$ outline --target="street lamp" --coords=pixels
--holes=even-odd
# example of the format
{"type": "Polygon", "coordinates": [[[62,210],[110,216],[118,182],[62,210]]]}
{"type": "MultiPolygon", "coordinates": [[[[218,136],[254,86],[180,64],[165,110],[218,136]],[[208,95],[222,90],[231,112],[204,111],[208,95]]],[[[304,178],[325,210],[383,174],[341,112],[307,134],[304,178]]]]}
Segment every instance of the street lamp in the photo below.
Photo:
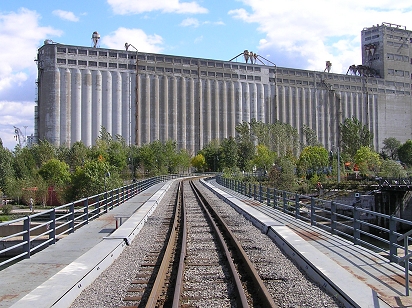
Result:
{"type": "MultiPolygon", "coordinates": [[[[338,145],[336,148],[337,158],[337,182],[339,185],[341,177],[340,176],[340,149],[338,145]]],[[[332,145],[333,148],[335,148],[335,146],[332,145]]]]}
{"type": "MultiPolygon", "coordinates": [[[[133,45],[126,42],[125,47],[126,51],[128,51],[128,48],[131,47],[135,49],[136,53],[135,55],[136,61],[135,60],[136,66],[136,74],[135,95],[135,100],[136,110],[135,115],[136,119],[135,123],[136,127],[135,132],[136,133],[135,140],[135,144],[139,146],[139,130],[138,132],[139,126],[139,119],[138,92],[139,94],[138,87],[138,49],[134,46],[133,45]]],[[[131,145],[131,134],[132,136],[131,127],[131,105],[130,107],[129,128],[130,134],[129,141],[129,145],[131,145]]]]}

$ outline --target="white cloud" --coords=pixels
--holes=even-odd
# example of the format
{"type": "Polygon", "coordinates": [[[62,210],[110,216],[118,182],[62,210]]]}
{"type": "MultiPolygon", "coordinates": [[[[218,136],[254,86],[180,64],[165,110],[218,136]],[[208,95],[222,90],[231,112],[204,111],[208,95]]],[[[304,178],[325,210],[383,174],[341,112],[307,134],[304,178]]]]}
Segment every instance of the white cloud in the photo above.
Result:
{"type": "Polygon", "coordinates": [[[7,48],[0,48],[0,57],[1,61],[0,70],[0,137],[3,141],[5,146],[10,148],[14,148],[13,137],[14,130],[12,125],[23,125],[28,126],[27,132],[33,133],[34,107],[33,109],[35,97],[34,84],[37,74],[37,68],[34,60],[37,54],[37,50],[45,38],[52,36],[59,36],[61,31],[48,27],[41,27],[38,23],[40,16],[34,11],[26,9],[21,9],[15,12],[0,13],[0,41],[7,45],[7,48]],[[10,99],[11,93],[15,97],[32,96],[32,102],[20,102],[10,99]],[[33,93],[27,94],[27,89],[33,89],[33,93]]]}
{"type": "Polygon", "coordinates": [[[273,6],[271,0],[241,0],[246,7],[250,7],[250,11],[244,8],[232,10],[229,13],[233,18],[258,25],[258,34],[262,35],[258,49],[260,54],[272,55],[271,60],[275,62],[285,61],[277,65],[314,70],[324,70],[326,60],[333,62],[332,71],[336,73],[346,73],[348,65],[361,63],[360,38],[360,33],[363,28],[384,22],[395,22],[405,26],[410,25],[412,18],[410,1],[399,0],[395,3],[385,0],[370,1],[338,0],[334,1],[320,0],[307,1],[299,0],[285,2],[280,6],[273,6]]]}
{"type": "Polygon", "coordinates": [[[190,26],[194,27],[198,27],[200,23],[199,23],[198,19],[194,18],[188,18],[184,19],[181,23],[180,26],[186,27],[190,27],[190,26]]]}
{"type": "Polygon", "coordinates": [[[76,16],[75,16],[73,12],[61,10],[54,10],[52,13],[57,16],[61,18],[62,19],[70,21],[75,22],[79,21],[79,18],[76,16]]]}
{"type": "Polygon", "coordinates": [[[163,40],[161,36],[155,34],[153,35],[147,35],[143,30],[139,29],[129,29],[120,27],[115,31],[108,35],[101,38],[101,44],[103,44],[109,48],[118,49],[124,49],[126,42],[136,47],[139,51],[148,52],[158,53],[163,50],[162,43],[163,45],[163,40]]]}
{"type": "Polygon", "coordinates": [[[14,137],[14,126],[19,127],[23,134],[31,135],[34,131],[34,110],[35,102],[20,102],[4,101],[0,101],[0,137],[2,140],[3,146],[12,150],[18,144],[14,137]]]}
{"type": "Polygon", "coordinates": [[[216,22],[207,21],[201,22],[197,19],[195,18],[185,18],[180,24],[180,26],[187,27],[198,27],[201,25],[217,25],[215,26],[225,25],[224,22],[220,21],[216,22]]]}
{"type": "Polygon", "coordinates": [[[195,38],[194,43],[197,44],[203,41],[203,36],[198,36],[200,37],[195,38]]]}
{"type": "Polygon", "coordinates": [[[125,15],[128,14],[135,14],[147,12],[155,11],[159,10],[165,13],[186,13],[193,14],[206,13],[209,11],[207,9],[202,7],[196,2],[182,2],[179,0],[158,0],[154,1],[140,0],[136,0],[132,1],[128,0],[107,0],[107,2],[111,7],[115,14],[125,15]]]}
{"type": "Polygon", "coordinates": [[[38,22],[39,16],[36,12],[25,9],[21,9],[17,12],[13,12],[6,14],[0,14],[0,41],[7,44],[8,48],[0,48],[0,57],[1,61],[0,70],[0,101],[1,99],[1,93],[5,88],[10,87],[28,78],[28,75],[37,73],[36,66],[34,60],[37,54],[37,49],[42,41],[49,36],[54,35],[59,36],[61,32],[50,27],[39,27],[38,22]]]}

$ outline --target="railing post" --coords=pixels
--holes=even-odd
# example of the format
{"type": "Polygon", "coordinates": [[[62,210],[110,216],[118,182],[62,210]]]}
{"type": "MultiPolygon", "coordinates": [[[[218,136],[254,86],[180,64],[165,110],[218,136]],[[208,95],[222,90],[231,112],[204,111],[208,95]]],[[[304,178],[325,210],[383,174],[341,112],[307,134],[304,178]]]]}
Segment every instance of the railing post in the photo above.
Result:
{"type": "Polygon", "coordinates": [[[256,184],[253,184],[253,200],[257,200],[257,193],[256,184]]]}
{"type": "Polygon", "coordinates": [[[262,185],[263,184],[259,183],[259,202],[262,202],[262,185]]]}
{"type": "Polygon", "coordinates": [[[273,194],[273,202],[274,200],[273,204],[274,208],[278,208],[278,202],[277,191],[274,187],[273,194]]]}
{"type": "Polygon", "coordinates": [[[356,205],[354,205],[353,208],[353,220],[354,218],[353,225],[354,239],[354,243],[355,245],[359,243],[360,237],[360,211],[358,210],[356,205]]]}
{"type": "Polygon", "coordinates": [[[85,216],[84,214],[84,219],[82,220],[86,220],[86,224],[88,224],[89,220],[88,202],[88,198],[86,198],[83,203],[83,209],[85,216]]]}
{"type": "Polygon", "coordinates": [[[390,244],[389,251],[389,257],[391,262],[396,262],[397,250],[396,243],[397,245],[396,226],[396,221],[393,217],[393,215],[391,215],[389,219],[389,240],[390,244]]]}
{"type": "MultiPolygon", "coordinates": [[[[404,260],[404,264],[405,282],[405,295],[408,296],[409,296],[409,257],[408,257],[404,260]]],[[[404,239],[404,246],[405,258],[408,254],[409,250],[409,238],[407,235],[404,239]]]]}
{"type": "Polygon", "coordinates": [[[49,239],[52,239],[51,243],[54,244],[56,243],[56,211],[54,207],[53,209],[50,213],[50,219],[51,223],[49,224],[48,228],[51,232],[49,234],[49,239]]]}
{"type": "Polygon", "coordinates": [[[268,186],[266,192],[267,205],[270,206],[270,189],[268,186]]]}
{"type": "Polygon", "coordinates": [[[97,201],[95,203],[95,214],[99,214],[97,215],[100,216],[100,198],[98,194],[97,197],[97,201]]]}
{"type": "Polygon", "coordinates": [[[315,201],[314,197],[311,197],[311,201],[310,214],[310,218],[311,224],[312,226],[316,226],[315,208],[315,201]]]}
{"type": "Polygon", "coordinates": [[[108,195],[107,191],[105,191],[104,204],[104,212],[107,213],[108,211],[108,205],[107,207],[108,199],[108,195]]]}
{"type": "Polygon", "coordinates": [[[332,201],[331,204],[331,232],[332,234],[336,234],[337,221],[337,217],[336,213],[337,211],[337,207],[336,203],[332,201]]]}
{"type": "Polygon", "coordinates": [[[286,212],[287,210],[287,204],[286,191],[283,191],[283,211],[286,212]]]}
{"type": "Polygon", "coordinates": [[[296,192],[295,197],[295,218],[298,219],[299,217],[299,196],[296,192]]]}
{"type": "Polygon", "coordinates": [[[70,205],[69,209],[70,211],[69,222],[69,226],[70,230],[69,233],[73,233],[74,231],[74,203],[73,201],[70,205]]]}
{"type": "Polygon", "coordinates": [[[30,228],[31,220],[30,216],[27,216],[25,220],[24,219],[23,230],[25,232],[23,235],[23,241],[26,242],[23,246],[23,250],[27,253],[25,257],[26,258],[30,258],[31,243],[30,238],[30,228]]]}
{"type": "Polygon", "coordinates": [[[247,195],[249,197],[251,197],[251,183],[249,183],[248,187],[249,185],[249,187],[247,195]]]}

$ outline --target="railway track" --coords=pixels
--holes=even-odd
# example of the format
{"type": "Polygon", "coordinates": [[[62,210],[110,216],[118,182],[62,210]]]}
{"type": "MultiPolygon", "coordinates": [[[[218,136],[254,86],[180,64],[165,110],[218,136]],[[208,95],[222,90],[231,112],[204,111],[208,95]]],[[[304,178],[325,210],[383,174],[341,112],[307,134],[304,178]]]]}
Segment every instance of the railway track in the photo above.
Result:
{"type": "Polygon", "coordinates": [[[273,242],[250,222],[197,181],[193,185],[186,180],[173,184],[164,198],[138,235],[117,260],[92,283],[72,304],[71,308],[88,307],[243,307],[344,307],[344,305],[325,292],[322,287],[311,281],[273,242]],[[216,233],[213,225],[218,225],[220,229],[228,229],[222,233],[232,234],[235,239],[229,240],[227,235],[222,236],[227,247],[222,249],[219,243],[220,231],[216,233]],[[204,209],[203,203],[217,213],[206,214],[209,210],[204,209]],[[233,267],[238,277],[234,278],[231,273],[233,267]],[[252,269],[246,270],[248,263],[253,264],[252,269]],[[194,193],[192,186],[201,192],[194,193]],[[227,263],[229,259],[234,259],[233,264],[227,263]],[[229,250],[229,256],[225,255],[225,250],[229,250]],[[239,243],[242,248],[234,249],[239,243]]]}
{"type": "Polygon", "coordinates": [[[122,300],[136,307],[277,307],[252,264],[247,257],[241,246],[223,220],[213,209],[206,199],[192,181],[182,181],[178,188],[173,212],[174,219],[169,221],[170,225],[167,239],[158,240],[167,244],[156,257],[145,264],[149,272],[145,273],[140,272],[128,290],[129,295],[122,300]],[[152,272],[149,278],[150,269],[152,272]]]}

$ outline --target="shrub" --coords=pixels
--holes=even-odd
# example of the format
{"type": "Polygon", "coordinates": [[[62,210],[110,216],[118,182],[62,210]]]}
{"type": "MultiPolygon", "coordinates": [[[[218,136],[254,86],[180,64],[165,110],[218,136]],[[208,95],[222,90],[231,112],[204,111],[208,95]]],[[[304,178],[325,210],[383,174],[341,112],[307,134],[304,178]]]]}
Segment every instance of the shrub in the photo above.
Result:
{"type": "Polygon", "coordinates": [[[7,215],[9,215],[11,213],[13,206],[10,204],[5,204],[7,205],[2,205],[0,208],[0,209],[2,213],[2,214],[7,215]]]}

